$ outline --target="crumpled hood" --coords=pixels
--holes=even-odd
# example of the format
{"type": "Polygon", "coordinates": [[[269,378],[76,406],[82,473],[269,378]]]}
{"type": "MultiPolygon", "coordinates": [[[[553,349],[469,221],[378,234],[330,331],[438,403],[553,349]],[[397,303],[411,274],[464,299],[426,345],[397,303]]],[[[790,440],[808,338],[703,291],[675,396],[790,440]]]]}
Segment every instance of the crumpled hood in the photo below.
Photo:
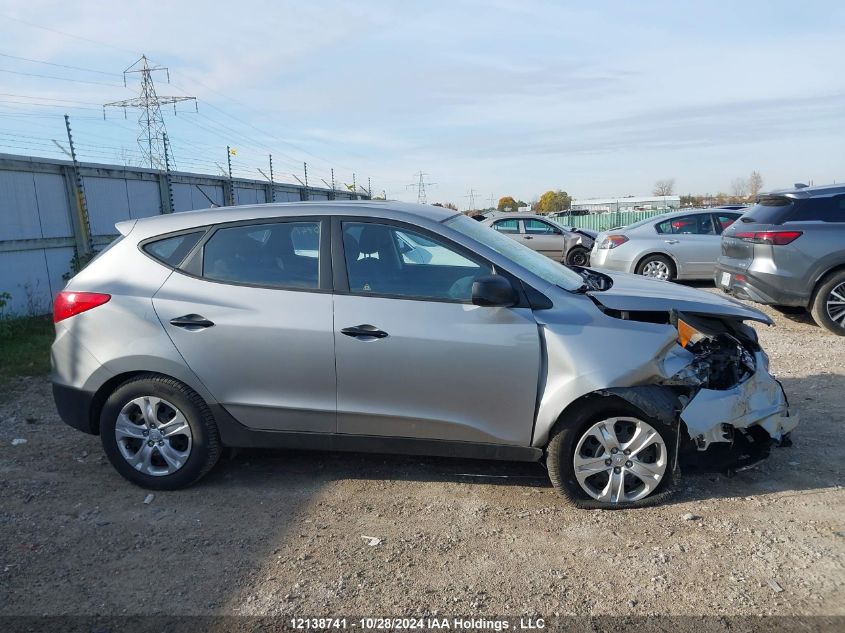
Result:
{"type": "Polygon", "coordinates": [[[613,284],[610,289],[603,291],[591,291],[587,293],[606,308],[624,311],[669,311],[673,309],[693,313],[728,316],[757,321],[770,325],[774,322],[765,314],[725,295],[707,292],[675,283],[647,278],[643,276],[623,273],[609,273],[601,271],[613,279],[613,284]]]}

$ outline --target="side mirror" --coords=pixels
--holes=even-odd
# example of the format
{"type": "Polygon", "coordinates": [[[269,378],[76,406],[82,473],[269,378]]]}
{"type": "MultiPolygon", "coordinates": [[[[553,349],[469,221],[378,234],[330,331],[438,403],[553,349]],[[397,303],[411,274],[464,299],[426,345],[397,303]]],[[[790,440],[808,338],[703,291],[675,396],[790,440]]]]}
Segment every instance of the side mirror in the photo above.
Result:
{"type": "Polygon", "coordinates": [[[515,305],[518,300],[517,294],[510,281],[506,278],[500,275],[485,275],[474,280],[472,287],[472,304],[487,307],[509,307],[515,305]]]}

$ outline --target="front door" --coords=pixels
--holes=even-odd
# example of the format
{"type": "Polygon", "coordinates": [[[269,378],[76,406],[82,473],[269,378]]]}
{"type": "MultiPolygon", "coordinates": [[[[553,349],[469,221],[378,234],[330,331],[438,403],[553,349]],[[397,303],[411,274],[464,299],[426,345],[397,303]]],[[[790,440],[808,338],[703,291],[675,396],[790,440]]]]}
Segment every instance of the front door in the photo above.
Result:
{"type": "Polygon", "coordinates": [[[336,235],[342,235],[343,255],[335,258],[336,279],[335,312],[335,340],[337,376],[338,433],[521,445],[530,445],[541,357],[537,325],[529,308],[487,308],[470,304],[472,280],[492,272],[491,266],[443,238],[396,223],[337,219],[336,235]]]}
{"type": "Polygon", "coordinates": [[[561,229],[557,228],[546,222],[535,218],[527,218],[523,220],[524,232],[522,236],[525,245],[557,261],[562,261],[565,247],[565,238],[561,229]]]}
{"type": "Polygon", "coordinates": [[[220,227],[212,234],[196,257],[201,257],[193,276],[176,270],[153,298],[154,309],[179,352],[218,402],[243,424],[254,429],[323,432],[336,432],[336,394],[331,283],[328,230],[321,230],[329,221],[306,217],[299,219],[220,227]]]}

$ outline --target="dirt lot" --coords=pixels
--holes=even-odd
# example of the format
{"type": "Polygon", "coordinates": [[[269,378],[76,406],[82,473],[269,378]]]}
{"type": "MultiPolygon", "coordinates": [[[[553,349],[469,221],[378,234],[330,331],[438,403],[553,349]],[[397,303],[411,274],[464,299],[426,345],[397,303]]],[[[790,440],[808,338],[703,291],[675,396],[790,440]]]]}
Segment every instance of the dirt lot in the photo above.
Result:
{"type": "Polygon", "coordinates": [[[802,419],[791,448],[776,449],[770,461],[730,479],[720,475],[685,475],[681,494],[670,505],[637,511],[577,511],[566,506],[550,486],[541,466],[458,460],[285,452],[243,452],[221,462],[208,478],[189,490],[158,494],[145,505],[146,492],[123,481],[104,459],[98,439],[64,427],[54,411],[47,378],[20,378],[0,412],[0,614],[285,614],[290,615],[557,614],[814,614],[845,615],[845,496],[843,492],[845,413],[845,341],[812,325],[807,319],[773,313],[778,326],[758,328],[773,365],[802,419]],[[362,536],[377,537],[372,546],[362,536]]]}

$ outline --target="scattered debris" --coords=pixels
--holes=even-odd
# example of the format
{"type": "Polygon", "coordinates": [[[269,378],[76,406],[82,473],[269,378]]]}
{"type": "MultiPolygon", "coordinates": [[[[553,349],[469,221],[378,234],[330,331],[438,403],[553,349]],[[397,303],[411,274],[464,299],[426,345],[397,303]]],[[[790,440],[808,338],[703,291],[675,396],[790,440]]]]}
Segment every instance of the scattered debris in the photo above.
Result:
{"type": "Polygon", "coordinates": [[[697,520],[702,518],[698,516],[693,514],[694,513],[686,512],[682,517],[683,520],[688,521],[692,521],[697,520]]]}
{"type": "Polygon", "coordinates": [[[780,593],[784,591],[782,587],[775,581],[775,580],[771,579],[768,582],[768,584],[772,589],[775,593],[780,593]]]}
{"type": "Polygon", "coordinates": [[[21,438],[16,438],[12,440],[11,445],[14,446],[22,445],[27,443],[27,439],[21,438]]]}
{"type": "Polygon", "coordinates": [[[363,535],[360,537],[365,540],[369,546],[377,546],[382,543],[382,539],[375,537],[363,535]]]}
{"type": "Polygon", "coordinates": [[[143,503],[148,505],[151,504],[155,497],[156,496],[152,493],[148,493],[150,494],[147,494],[143,501],[143,503]]]}

